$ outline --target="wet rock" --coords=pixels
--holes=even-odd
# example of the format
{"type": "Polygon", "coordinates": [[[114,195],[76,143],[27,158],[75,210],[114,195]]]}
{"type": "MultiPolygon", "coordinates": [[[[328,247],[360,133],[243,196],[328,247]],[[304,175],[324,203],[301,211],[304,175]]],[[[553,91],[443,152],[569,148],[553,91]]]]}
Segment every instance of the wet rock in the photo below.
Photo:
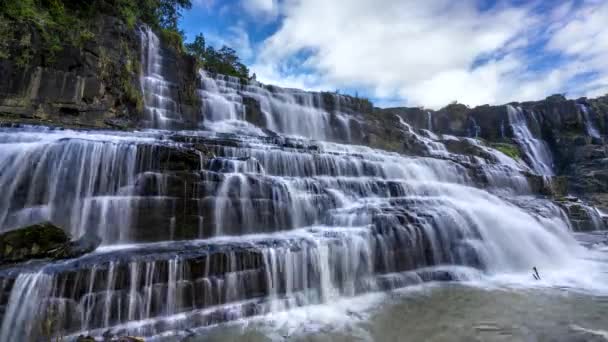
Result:
{"type": "MultiPolygon", "coordinates": [[[[107,336],[107,337],[103,339],[103,341],[114,342],[142,342],[146,341],[143,338],[139,337],[129,336],[113,337],[107,336]]],[[[79,335],[75,341],[76,342],[93,342],[102,341],[100,340],[96,340],[93,336],[89,336],[79,335]]]]}
{"type": "Polygon", "coordinates": [[[58,248],[50,251],[50,256],[56,259],[62,259],[75,258],[88,253],[92,252],[101,244],[102,240],[97,234],[91,231],[87,231],[83,236],[76,240],[64,244],[58,248]]]}
{"type": "Polygon", "coordinates": [[[575,231],[593,231],[605,229],[605,224],[596,209],[588,205],[584,202],[578,199],[566,198],[557,202],[565,211],[575,231]]]}
{"type": "Polygon", "coordinates": [[[69,236],[60,228],[48,222],[44,222],[19,229],[13,230],[0,235],[0,264],[21,262],[33,259],[49,257],[52,250],[59,248],[69,242],[69,236]]]}
{"type": "Polygon", "coordinates": [[[48,222],[44,222],[11,231],[0,235],[0,264],[10,264],[28,261],[34,259],[43,259],[47,258],[56,259],[60,259],[75,258],[94,251],[101,243],[101,238],[92,232],[88,232],[78,239],[70,242],[70,236],[62,229],[48,222]]]}
{"type": "Polygon", "coordinates": [[[123,337],[119,337],[115,339],[112,340],[112,342],[145,342],[145,340],[143,338],[130,336],[125,336],[123,337]]]}

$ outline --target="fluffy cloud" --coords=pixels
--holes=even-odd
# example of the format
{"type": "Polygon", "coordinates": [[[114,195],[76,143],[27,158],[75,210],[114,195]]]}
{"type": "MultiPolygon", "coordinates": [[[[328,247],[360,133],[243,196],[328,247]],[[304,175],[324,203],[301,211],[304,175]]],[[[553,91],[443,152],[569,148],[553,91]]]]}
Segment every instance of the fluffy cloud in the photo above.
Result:
{"type": "Polygon", "coordinates": [[[566,56],[572,65],[576,64],[578,73],[594,74],[591,80],[586,80],[576,84],[578,92],[588,96],[596,96],[608,93],[608,1],[587,1],[562,25],[554,30],[547,46],[549,50],[556,51],[566,56]]]}
{"type": "Polygon", "coordinates": [[[257,18],[262,20],[271,19],[275,18],[278,13],[278,0],[243,0],[242,3],[243,8],[251,15],[257,18]]]}
{"type": "MultiPolygon", "coordinates": [[[[532,5],[512,6],[505,1],[482,10],[474,0],[453,1],[449,0],[351,0],[345,1],[309,0],[286,0],[281,7],[282,20],[277,31],[261,44],[253,69],[261,80],[311,88],[360,88],[369,90],[373,96],[381,99],[399,97],[408,105],[423,105],[436,108],[455,100],[471,105],[535,99],[572,87],[572,80],[582,72],[594,72],[599,75],[588,82],[585,90],[573,89],[582,93],[600,92],[607,87],[600,76],[608,74],[605,57],[608,49],[608,7],[608,1],[589,1],[573,10],[573,2],[563,2],[558,6],[542,12],[532,5]],[[544,65],[536,54],[554,54],[555,60],[549,67],[536,67],[535,62],[544,65]],[[568,56],[564,62],[559,56],[568,56]]],[[[254,0],[259,5],[263,3],[277,9],[276,3],[268,0],[254,0]]]]}

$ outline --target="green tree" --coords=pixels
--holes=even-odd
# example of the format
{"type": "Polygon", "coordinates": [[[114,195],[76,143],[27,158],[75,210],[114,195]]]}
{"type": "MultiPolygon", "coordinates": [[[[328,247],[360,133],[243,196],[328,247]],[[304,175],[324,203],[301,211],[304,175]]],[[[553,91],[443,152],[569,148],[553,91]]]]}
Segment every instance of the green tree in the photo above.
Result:
{"type": "MultiPolygon", "coordinates": [[[[162,28],[166,28],[174,30],[178,30],[178,22],[181,17],[181,9],[190,9],[192,5],[191,0],[161,0],[157,7],[158,11],[159,24],[162,28]]],[[[148,1],[142,0],[146,2],[148,1]]]]}
{"type": "Polygon", "coordinates": [[[196,58],[200,62],[204,69],[211,72],[249,79],[249,70],[240,60],[235,50],[225,45],[218,50],[211,46],[207,46],[205,38],[203,34],[198,34],[195,38],[193,42],[185,45],[186,51],[196,58]]]}
{"type": "Polygon", "coordinates": [[[188,43],[185,45],[187,52],[196,57],[200,60],[203,61],[205,60],[206,48],[206,43],[205,38],[203,34],[199,33],[195,38],[193,42],[192,43],[188,43]]]}

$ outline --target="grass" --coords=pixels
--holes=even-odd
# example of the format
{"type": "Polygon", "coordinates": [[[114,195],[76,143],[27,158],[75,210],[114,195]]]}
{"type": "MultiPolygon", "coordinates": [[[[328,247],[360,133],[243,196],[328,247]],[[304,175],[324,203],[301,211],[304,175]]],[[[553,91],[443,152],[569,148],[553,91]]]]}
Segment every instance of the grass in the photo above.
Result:
{"type": "Polygon", "coordinates": [[[492,149],[493,148],[514,159],[521,159],[521,154],[517,146],[513,144],[505,143],[495,143],[491,144],[492,149]]]}

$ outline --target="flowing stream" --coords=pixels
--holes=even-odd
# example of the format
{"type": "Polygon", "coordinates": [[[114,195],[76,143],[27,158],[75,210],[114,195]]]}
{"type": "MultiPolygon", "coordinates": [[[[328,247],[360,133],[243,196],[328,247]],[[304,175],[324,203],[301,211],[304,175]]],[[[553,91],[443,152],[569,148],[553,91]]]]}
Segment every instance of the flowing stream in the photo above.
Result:
{"type": "MultiPolygon", "coordinates": [[[[440,137],[428,131],[416,131],[401,121],[403,133],[428,150],[423,155],[406,156],[349,143],[351,121],[358,120],[348,97],[325,93],[313,93],[254,84],[244,85],[234,78],[201,74],[200,94],[203,104],[198,130],[160,130],[182,121],[162,74],[162,52],[152,31],[142,31],[145,67],[142,78],[148,124],[156,128],[132,132],[62,130],[30,126],[0,128],[0,233],[47,219],[65,228],[75,237],[92,230],[104,240],[97,252],[72,260],[33,263],[0,269],[0,341],[41,340],[50,337],[74,338],[81,334],[99,336],[142,336],[153,340],[208,339],[228,340],[246,336],[252,340],[297,338],[391,340],[413,327],[412,340],[439,333],[428,325],[449,324],[456,330],[455,310],[462,307],[474,320],[472,328],[489,334],[509,327],[481,322],[491,309],[508,308],[500,317],[524,322],[517,312],[539,308],[521,298],[531,296],[543,310],[565,310],[558,305],[581,305],[603,290],[603,254],[580,245],[564,212],[551,201],[534,196],[526,181],[527,166],[470,138],[440,137]],[[452,140],[480,151],[481,158],[450,153],[444,144],[452,140]],[[527,292],[530,286],[540,288],[572,288],[582,299],[561,299],[560,290],[527,292]],[[543,283],[533,283],[529,272],[534,265],[542,271],[543,283]],[[259,105],[252,114],[251,98],[259,105]],[[445,316],[437,318],[444,306],[445,316]]],[[[550,157],[539,140],[533,138],[519,109],[508,107],[511,124],[534,169],[542,175],[552,174],[550,157]]],[[[598,322],[572,322],[581,329],[598,329],[598,322]]],[[[466,340],[470,332],[462,330],[456,339],[466,340]]],[[[599,303],[590,310],[606,310],[599,303]]]]}
{"type": "MultiPolygon", "coordinates": [[[[528,161],[534,170],[539,174],[549,176],[553,175],[553,159],[550,151],[545,141],[535,137],[530,130],[523,109],[519,107],[515,107],[508,105],[507,107],[508,117],[516,140],[524,152],[528,161]]],[[[533,112],[531,116],[534,120],[536,120],[533,112]]]]}

